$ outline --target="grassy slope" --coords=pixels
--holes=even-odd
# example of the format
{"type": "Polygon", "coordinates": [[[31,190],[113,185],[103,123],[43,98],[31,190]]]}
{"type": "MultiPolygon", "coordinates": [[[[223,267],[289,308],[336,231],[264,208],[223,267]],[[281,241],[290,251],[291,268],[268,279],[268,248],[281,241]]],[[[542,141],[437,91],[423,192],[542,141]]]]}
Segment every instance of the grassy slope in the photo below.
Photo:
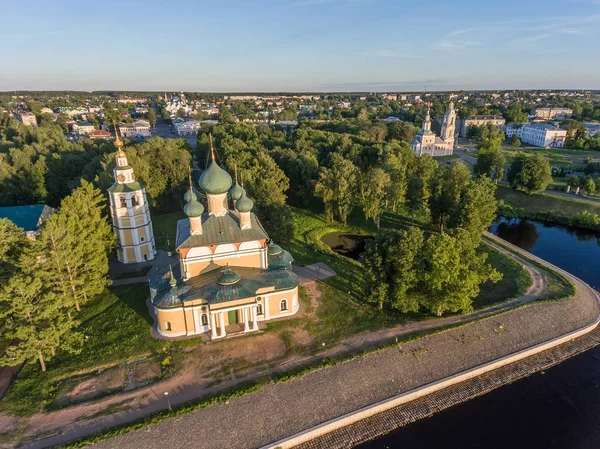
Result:
{"type": "Polygon", "coordinates": [[[548,193],[544,193],[529,195],[524,192],[516,190],[503,186],[498,186],[496,197],[516,206],[524,208],[525,214],[530,214],[549,211],[555,214],[568,217],[586,211],[600,215],[600,202],[593,202],[573,197],[569,197],[554,195],[548,193]]]}

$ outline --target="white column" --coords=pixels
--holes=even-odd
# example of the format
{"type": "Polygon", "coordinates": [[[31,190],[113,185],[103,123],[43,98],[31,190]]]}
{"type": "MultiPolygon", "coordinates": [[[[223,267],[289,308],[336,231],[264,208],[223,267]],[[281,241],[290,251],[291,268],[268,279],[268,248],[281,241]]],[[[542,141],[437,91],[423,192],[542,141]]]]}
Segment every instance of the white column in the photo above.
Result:
{"type": "Polygon", "coordinates": [[[258,330],[258,327],[256,319],[256,305],[253,305],[250,310],[252,319],[252,330],[258,330]]]}
{"type": "Polygon", "coordinates": [[[219,317],[220,319],[221,337],[225,337],[226,336],[224,320],[224,312],[220,312],[219,317]]]}
{"type": "Polygon", "coordinates": [[[243,310],[244,331],[244,332],[248,332],[249,330],[249,308],[244,307],[242,310],[243,310]]]}
{"type": "Polygon", "coordinates": [[[217,338],[216,327],[215,317],[213,313],[211,313],[209,314],[210,318],[211,334],[211,339],[213,339],[217,338]]]}

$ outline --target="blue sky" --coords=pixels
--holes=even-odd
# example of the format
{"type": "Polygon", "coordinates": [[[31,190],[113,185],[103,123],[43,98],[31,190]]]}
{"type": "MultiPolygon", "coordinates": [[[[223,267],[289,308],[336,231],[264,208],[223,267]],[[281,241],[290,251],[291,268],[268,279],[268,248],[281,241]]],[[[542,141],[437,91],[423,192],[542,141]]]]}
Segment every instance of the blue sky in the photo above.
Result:
{"type": "Polygon", "coordinates": [[[95,2],[58,0],[0,1],[0,14],[2,18],[0,56],[0,90],[24,89],[241,91],[371,91],[542,88],[600,88],[600,0],[405,1],[401,0],[292,0],[202,1],[128,0],[95,2]]]}

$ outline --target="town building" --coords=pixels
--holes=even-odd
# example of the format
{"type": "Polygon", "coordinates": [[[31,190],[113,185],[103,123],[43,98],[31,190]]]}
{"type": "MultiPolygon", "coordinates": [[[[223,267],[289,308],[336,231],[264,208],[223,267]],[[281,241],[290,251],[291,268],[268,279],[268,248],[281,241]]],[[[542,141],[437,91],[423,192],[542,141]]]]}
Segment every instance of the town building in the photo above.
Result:
{"type": "Polygon", "coordinates": [[[100,139],[107,140],[112,140],[113,138],[112,134],[110,132],[103,130],[95,130],[89,134],[88,137],[92,140],[102,140],[100,139]]]}
{"type": "Polygon", "coordinates": [[[57,210],[53,208],[42,204],[38,204],[34,205],[30,205],[5,207],[0,207],[0,218],[7,218],[20,228],[24,230],[27,237],[34,240],[39,233],[43,222],[51,216],[57,210]]]}
{"type": "Polygon", "coordinates": [[[151,136],[150,125],[148,121],[142,120],[137,120],[132,123],[123,123],[119,125],[119,131],[123,137],[137,139],[143,138],[147,138],[151,136]]]}
{"type": "Polygon", "coordinates": [[[72,125],[72,130],[73,134],[78,135],[88,135],[95,131],[95,128],[93,124],[89,122],[77,122],[72,125]]]}
{"type": "Polygon", "coordinates": [[[232,177],[215,162],[211,139],[211,164],[199,177],[199,186],[206,196],[206,202],[202,204],[202,193],[194,188],[190,178],[190,188],[184,197],[184,212],[188,218],[178,221],[176,235],[176,253],[168,263],[153,267],[149,274],[150,294],[156,317],[158,333],[165,337],[203,335],[212,340],[236,334],[241,335],[259,330],[260,323],[293,316],[299,311],[298,287],[300,278],[290,269],[293,259],[289,253],[271,241],[256,215],[252,212],[253,202],[236,180],[233,185],[232,177]]]}
{"type": "Polygon", "coordinates": [[[600,133],[600,123],[596,122],[582,122],[585,127],[587,136],[591,137],[596,135],[596,134],[600,133]]]}
{"type": "Polygon", "coordinates": [[[453,149],[455,137],[456,119],[456,113],[453,102],[451,102],[444,115],[442,123],[441,135],[439,138],[431,129],[430,111],[428,110],[421,130],[415,136],[411,144],[411,146],[416,155],[420,157],[424,154],[428,154],[432,156],[436,156],[449,155],[453,154],[453,149]]]}
{"type": "Polygon", "coordinates": [[[461,124],[460,133],[460,137],[467,137],[469,127],[478,127],[490,124],[501,129],[503,129],[505,125],[505,120],[502,116],[492,115],[476,115],[463,119],[461,124]]]}
{"type": "Polygon", "coordinates": [[[507,139],[509,139],[516,134],[523,143],[530,145],[546,148],[563,148],[567,135],[567,130],[558,128],[548,124],[540,124],[534,123],[520,125],[510,124],[507,126],[505,131],[507,139]]]}
{"type": "Polygon", "coordinates": [[[127,104],[145,104],[149,101],[147,100],[149,99],[141,97],[135,98],[130,98],[126,97],[128,98],[121,98],[117,99],[118,103],[127,104]]]}
{"type": "Polygon", "coordinates": [[[113,171],[114,175],[114,183],[108,190],[110,213],[114,232],[116,236],[117,246],[117,259],[123,263],[138,263],[152,260],[155,256],[156,250],[150,213],[144,186],[135,180],[133,168],[129,166],[126,155],[123,151],[123,144],[117,133],[114,144],[118,150],[116,156],[116,165],[113,171]]]}
{"type": "Polygon", "coordinates": [[[532,116],[546,120],[564,120],[569,118],[573,115],[573,110],[569,108],[563,107],[558,107],[554,108],[550,107],[551,108],[536,108],[532,110],[532,116]]]}
{"type": "Polygon", "coordinates": [[[36,127],[38,126],[37,121],[37,120],[34,114],[30,112],[18,112],[14,114],[14,117],[20,121],[23,125],[36,127]]]}
{"type": "Polygon", "coordinates": [[[86,108],[63,107],[62,107],[58,107],[58,113],[62,113],[67,115],[70,117],[74,117],[82,115],[86,115],[88,113],[88,109],[86,108]]]}

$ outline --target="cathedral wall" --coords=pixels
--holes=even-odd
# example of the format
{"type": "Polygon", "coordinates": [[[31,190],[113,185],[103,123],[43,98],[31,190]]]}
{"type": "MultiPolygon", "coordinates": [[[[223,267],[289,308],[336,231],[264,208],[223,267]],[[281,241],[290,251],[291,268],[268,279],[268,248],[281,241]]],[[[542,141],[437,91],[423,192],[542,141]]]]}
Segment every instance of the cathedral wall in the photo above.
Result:
{"type": "Polygon", "coordinates": [[[266,314],[265,319],[274,319],[280,317],[291,315],[297,312],[299,306],[298,299],[298,287],[287,291],[274,293],[265,297],[265,302],[266,314]],[[281,302],[283,299],[287,300],[287,310],[283,311],[281,309],[281,302]]]}
{"type": "MultiPolygon", "coordinates": [[[[184,310],[182,308],[168,310],[156,309],[157,321],[157,327],[160,334],[167,336],[173,337],[187,334],[184,310]],[[170,331],[168,329],[170,325],[170,331]]],[[[193,318],[191,318],[192,322],[193,324],[193,318]]]]}
{"type": "Polygon", "coordinates": [[[242,255],[230,254],[226,257],[219,257],[195,261],[191,261],[186,258],[185,263],[188,269],[189,277],[194,277],[204,272],[211,271],[218,267],[223,267],[227,265],[243,267],[257,268],[261,268],[262,255],[259,251],[258,253],[242,255]]]}

